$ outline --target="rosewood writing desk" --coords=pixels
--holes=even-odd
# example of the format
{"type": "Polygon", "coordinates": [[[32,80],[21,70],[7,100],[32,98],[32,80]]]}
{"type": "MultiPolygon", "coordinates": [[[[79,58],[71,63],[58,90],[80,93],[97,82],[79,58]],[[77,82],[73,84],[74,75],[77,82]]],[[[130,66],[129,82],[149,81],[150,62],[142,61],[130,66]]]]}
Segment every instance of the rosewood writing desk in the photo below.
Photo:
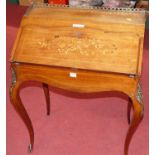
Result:
{"type": "Polygon", "coordinates": [[[128,150],[131,139],[143,116],[143,106],[141,89],[139,81],[141,74],[143,47],[143,43],[145,23],[145,10],[119,8],[115,9],[101,8],[84,8],[64,6],[59,6],[43,4],[35,4],[28,9],[22,20],[11,55],[11,61],[12,79],[10,89],[10,94],[11,102],[18,113],[23,120],[29,132],[30,140],[29,151],[32,151],[34,143],[34,133],[31,121],[23,105],[19,95],[21,85],[26,81],[37,81],[42,83],[45,94],[47,105],[47,114],[50,114],[50,105],[48,85],[75,92],[82,93],[90,93],[108,91],[118,91],[127,95],[129,99],[127,109],[127,116],[129,127],[126,137],[124,147],[124,155],[128,155],[128,150]],[[131,122],[130,119],[130,111],[133,106],[134,112],[131,122]]]}

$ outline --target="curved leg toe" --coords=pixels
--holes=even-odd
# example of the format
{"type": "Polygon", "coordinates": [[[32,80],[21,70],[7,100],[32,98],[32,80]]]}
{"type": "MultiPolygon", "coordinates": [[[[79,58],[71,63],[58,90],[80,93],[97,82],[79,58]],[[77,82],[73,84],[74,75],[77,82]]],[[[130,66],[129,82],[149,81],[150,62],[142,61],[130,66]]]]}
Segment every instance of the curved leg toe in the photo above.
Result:
{"type": "Polygon", "coordinates": [[[28,153],[31,153],[33,149],[32,144],[29,144],[28,147],[28,153]]]}

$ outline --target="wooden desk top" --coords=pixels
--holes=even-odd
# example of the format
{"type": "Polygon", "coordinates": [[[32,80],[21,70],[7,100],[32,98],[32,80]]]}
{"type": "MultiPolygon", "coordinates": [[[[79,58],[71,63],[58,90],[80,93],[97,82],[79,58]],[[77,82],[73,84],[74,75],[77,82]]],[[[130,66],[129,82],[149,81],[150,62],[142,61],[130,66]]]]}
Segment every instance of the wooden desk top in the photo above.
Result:
{"type": "Polygon", "coordinates": [[[11,61],[53,66],[59,66],[92,70],[113,72],[129,74],[140,74],[141,72],[142,55],[143,49],[143,44],[145,21],[145,11],[137,10],[130,10],[126,9],[122,10],[95,9],[87,8],[89,9],[79,8],[62,7],[52,6],[50,7],[42,5],[35,5],[30,9],[23,18],[21,24],[15,44],[12,52],[11,61]]]}

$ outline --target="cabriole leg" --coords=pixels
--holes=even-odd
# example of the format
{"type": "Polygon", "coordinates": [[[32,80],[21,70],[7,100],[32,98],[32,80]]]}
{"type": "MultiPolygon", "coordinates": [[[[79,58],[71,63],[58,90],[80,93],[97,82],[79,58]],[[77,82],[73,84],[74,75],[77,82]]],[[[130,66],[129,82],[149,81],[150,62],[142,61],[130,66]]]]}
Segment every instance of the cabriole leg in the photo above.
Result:
{"type": "Polygon", "coordinates": [[[124,155],[128,155],[129,145],[131,141],[132,137],[141,121],[143,117],[144,111],[144,106],[142,100],[142,94],[140,85],[138,83],[137,93],[136,97],[132,98],[131,98],[133,106],[134,112],[133,117],[130,124],[127,134],[124,147],[124,155]]]}
{"type": "Polygon", "coordinates": [[[10,99],[12,104],[17,112],[20,116],[24,122],[29,132],[30,139],[30,143],[28,147],[28,151],[31,152],[32,152],[34,143],[34,132],[32,124],[30,119],[23,105],[19,94],[20,90],[20,87],[21,83],[17,81],[16,82],[15,73],[12,68],[12,72],[13,74],[12,79],[10,87],[10,99]]]}

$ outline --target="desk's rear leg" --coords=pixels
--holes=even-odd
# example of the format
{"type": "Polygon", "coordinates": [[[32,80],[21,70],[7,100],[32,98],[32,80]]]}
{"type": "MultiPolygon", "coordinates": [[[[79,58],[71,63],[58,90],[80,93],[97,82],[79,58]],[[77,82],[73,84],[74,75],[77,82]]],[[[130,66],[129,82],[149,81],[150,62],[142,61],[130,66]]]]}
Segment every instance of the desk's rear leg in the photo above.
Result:
{"type": "Polygon", "coordinates": [[[49,91],[48,84],[42,83],[45,96],[46,102],[47,115],[50,115],[50,98],[49,91]]]}
{"type": "Polygon", "coordinates": [[[15,81],[14,83],[11,83],[10,90],[10,96],[11,102],[17,112],[20,116],[24,122],[29,132],[30,139],[30,143],[28,147],[28,151],[31,152],[32,152],[34,143],[34,132],[32,124],[30,119],[22,103],[19,93],[20,89],[20,85],[21,83],[15,81]]]}
{"type": "Polygon", "coordinates": [[[130,124],[130,117],[131,119],[130,113],[131,115],[132,102],[131,98],[129,96],[128,100],[127,113],[128,124],[130,124]]]}

